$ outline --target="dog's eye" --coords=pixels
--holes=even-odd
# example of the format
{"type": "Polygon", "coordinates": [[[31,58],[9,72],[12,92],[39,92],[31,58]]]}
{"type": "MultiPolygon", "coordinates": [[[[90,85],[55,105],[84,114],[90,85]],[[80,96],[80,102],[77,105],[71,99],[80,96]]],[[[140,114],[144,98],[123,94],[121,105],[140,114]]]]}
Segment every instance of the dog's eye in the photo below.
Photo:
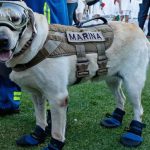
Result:
{"type": "Polygon", "coordinates": [[[11,20],[13,23],[18,22],[20,18],[15,16],[13,16],[12,15],[11,20]]]}

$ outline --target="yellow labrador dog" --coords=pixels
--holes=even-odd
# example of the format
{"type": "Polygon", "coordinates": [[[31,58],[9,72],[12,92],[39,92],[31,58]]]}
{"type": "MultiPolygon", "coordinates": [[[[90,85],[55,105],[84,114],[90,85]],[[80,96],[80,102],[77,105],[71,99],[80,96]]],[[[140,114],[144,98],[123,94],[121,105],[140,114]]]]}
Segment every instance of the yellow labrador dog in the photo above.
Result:
{"type": "MultiPolygon", "coordinates": [[[[67,87],[74,84],[77,80],[76,73],[76,63],[77,59],[76,55],[65,56],[54,58],[48,58],[41,60],[38,64],[31,66],[29,64],[44,46],[48,49],[52,49],[52,44],[54,48],[57,44],[47,41],[51,44],[46,45],[45,43],[49,33],[49,29],[46,18],[42,15],[32,12],[23,2],[5,1],[0,1],[0,60],[6,62],[7,66],[14,69],[10,75],[11,80],[15,82],[24,89],[32,94],[36,117],[36,128],[34,134],[26,135],[22,137],[18,140],[17,144],[22,146],[27,145],[37,145],[43,142],[45,134],[44,133],[47,125],[45,107],[45,100],[48,100],[51,107],[51,115],[52,123],[51,136],[52,136],[50,144],[45,150],[61,150],[64,145],[65,140],[66,118],[68,91],[67,87]],[[20,71],[16,69],[18,65],[26,67],[20,71]]],[[[112,28],[114,35],[113,43],[111,45],[106,51],[108,72],[104,79],[112,91],[116,98],[117,103],[116,108],[112,114],[104,119],[100,124],[106,127],[111,128],[120,126],[125,113],[124,110],[125,97],[121,88],[121,84],[124,84],[131,101],[133,107],[134,115],[132,122],[131,120],[130,128],[126,133],[121,136],[121,144],[128,146],[137,146],[141,144],[143,140],[142,135],[142,129],[144,126],[142,122],[143,109],[141,103],[141,94],[146,78],[146,74],[149,62],[150,54],[150,44],[143,33],[140,28],[133,24],[128,24],[120,22],[111,22],[107,24],[112,28]]],[[[91,53],[86,56],[89,62],[88,66],[89,74],[85,79],[93,79],[98,68],[97,59],[97,53],[91,53]]]]}

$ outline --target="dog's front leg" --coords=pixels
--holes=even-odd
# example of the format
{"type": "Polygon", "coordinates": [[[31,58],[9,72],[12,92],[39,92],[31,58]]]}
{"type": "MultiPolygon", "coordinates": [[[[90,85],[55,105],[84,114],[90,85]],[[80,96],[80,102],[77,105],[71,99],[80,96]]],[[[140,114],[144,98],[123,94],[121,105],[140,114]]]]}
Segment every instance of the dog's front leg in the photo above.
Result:
{"type": "Polygon", "coordinates": [[[35,129],[33,133],[21,136],[17,141],[17,145],[22,146],[34,146],[39,144],[45,141],[46,135],[45,131],[45,127],[47,126],[46,116],[45,105],[45,100],[43,99],[41,94],[36,93],[36,94],[33,95],[33,102],[35,109],[36,121],[36,125],[35,129]]]}
{"type": "Polygon", "coordinates": [[[41,94],[36,94],[32,95],[33,99],[32,100],[34,105],[36,120],[36,125],[39,126],[40,126],[44,131],[46,126],[47,126],[46,114],[45,104],[45,100],[42,96],[41,94]]]}
{"type": "Polygon", "coordinates": [[[66,115],[68,103],[68,96],[65,96],[65,97],[59,100],[54,100],[50,102],[51,104],[51,112],[52,126],[52,130],[51,132],[52,136],[50,144],[46,150],[61,150],[63,148],[65,139],[66,122],[67,118],[66,115]]]}

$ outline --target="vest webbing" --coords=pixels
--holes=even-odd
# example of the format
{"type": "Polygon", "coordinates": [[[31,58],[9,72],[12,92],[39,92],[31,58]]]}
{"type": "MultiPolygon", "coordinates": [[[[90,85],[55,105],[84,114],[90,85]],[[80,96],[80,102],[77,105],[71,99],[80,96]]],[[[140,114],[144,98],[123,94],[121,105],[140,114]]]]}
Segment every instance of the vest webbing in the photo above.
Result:
{"type": "Polygon", "coordinates": [[[99,69],[97,70],[96,75],[103,75],[107,74],[107,68],[106,66],[107,62],[107,58],[105,54],[105,52],[111,45],[113,41],[113,37],[114,35],[112,29],[109,25],[103,25],[95,26],[88,28],[79,28],[66,26],[60,25],[50,25],[49,28],[49,33],[46,41],[43,47],[38,53],[31,61],[26,64],[19,64],[17,65],[13,68],[12,69],[19,72],[19,71],[23,71],[34,66],[42,61],[47,58],[54,58],[58,57],[76,55],[77,57],[77,65],[76,63],[77,69],[77,78],[81,78],[85,77],[89,75],[88,66],[89,62],[87,58],[86,59],[86,54],[97,53],[97,61],[99,69]],[[66,34],[67,31],[79,32],[86,31],[101,31],[106,41],[102,42],[98,42],[80,43],[69,43],[66,34]]]}

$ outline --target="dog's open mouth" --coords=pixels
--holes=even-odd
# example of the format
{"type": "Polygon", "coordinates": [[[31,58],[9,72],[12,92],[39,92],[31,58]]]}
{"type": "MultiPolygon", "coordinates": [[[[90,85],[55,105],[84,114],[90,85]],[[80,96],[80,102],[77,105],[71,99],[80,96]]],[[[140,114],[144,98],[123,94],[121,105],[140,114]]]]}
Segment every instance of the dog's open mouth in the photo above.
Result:
{"type": "Polygon", "coordinates": [[[0,50],[0,61],[4,62],[10,59],[12,55],[12,51],[10,50],[0,50]]]}

